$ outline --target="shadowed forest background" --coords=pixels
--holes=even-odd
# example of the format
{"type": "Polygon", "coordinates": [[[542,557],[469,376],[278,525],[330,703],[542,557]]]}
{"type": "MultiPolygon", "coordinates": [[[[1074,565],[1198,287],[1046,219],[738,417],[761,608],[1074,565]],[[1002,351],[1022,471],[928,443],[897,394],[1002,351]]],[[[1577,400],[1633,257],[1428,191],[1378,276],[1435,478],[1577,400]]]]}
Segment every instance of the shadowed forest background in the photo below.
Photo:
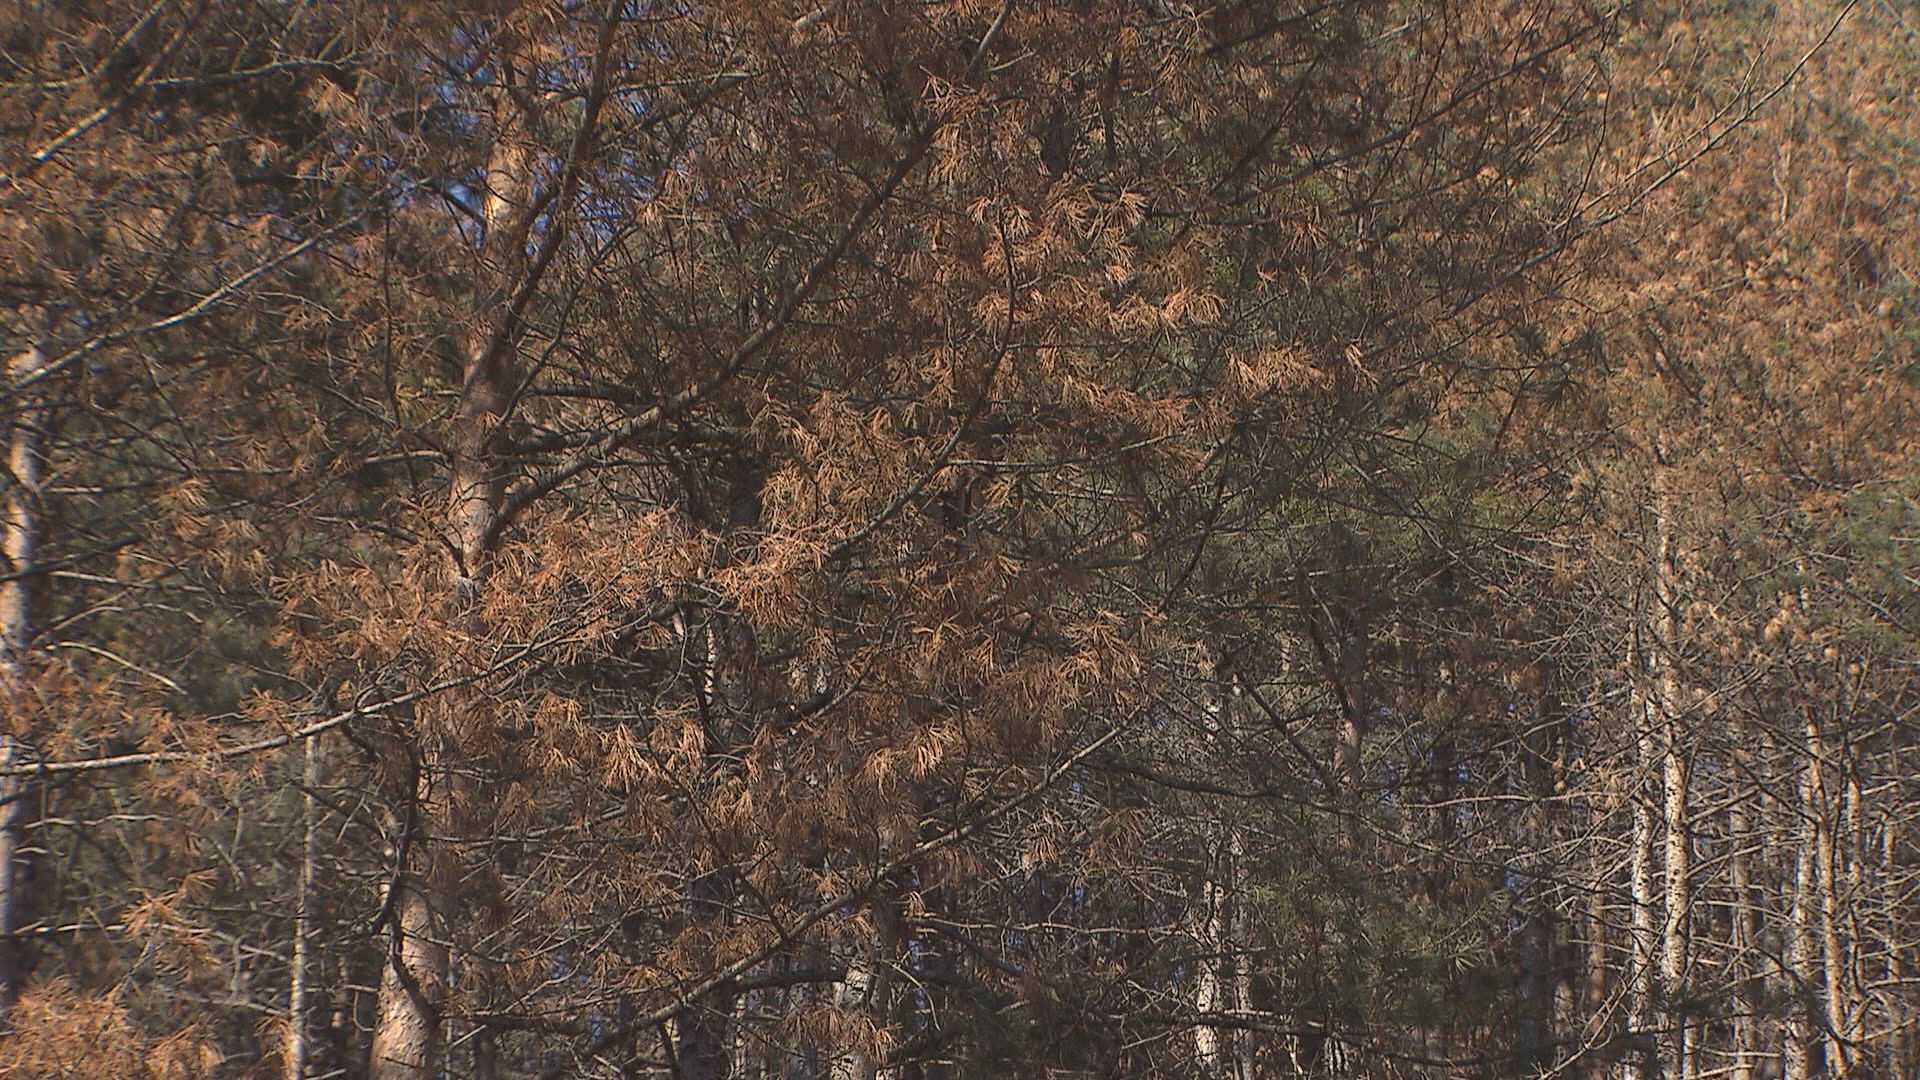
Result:
{"type": "Polygon", "coordinates": [[[1005,1077],[1891,1080],[1920,1076],[1920,12],[1915,0],[476,0],[0,0],[0,1074],[29,1078],[968,1080],[1005,1077]]]}

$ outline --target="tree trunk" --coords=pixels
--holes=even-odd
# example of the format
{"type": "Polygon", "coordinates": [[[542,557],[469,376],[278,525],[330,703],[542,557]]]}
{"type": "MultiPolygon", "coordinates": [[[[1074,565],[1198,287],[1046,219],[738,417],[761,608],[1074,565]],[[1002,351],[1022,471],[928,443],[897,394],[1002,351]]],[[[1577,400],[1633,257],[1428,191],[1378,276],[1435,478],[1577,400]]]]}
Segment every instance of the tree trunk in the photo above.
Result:
{"type": "Polygon", "coordinates": [[[1653,1080],[1657,1070],[1651,1065],[1655,1049],[1649,1039],[1654,1023],[1654,956],[1656,949],[1656,899],[1653,886],[1654,834],[1653,814],[1642,793],[1636,793],[1633,801],[1631,835],[1630,891],[1632,914],[1630,922],[1631,948],[1627,984],[1629,1027],[1629,1042],[1622,1072],[1623,1080],[1653,1080]]]}
{"type": "Polygon", "coordinates": [[[1670,727],[1664,770],[1666,846],[1666,917],[1662,937],[1661,970],[1661,992],[1665,1007],[1666,1068],[1672,1080],[1692,1080],[1695,1074],[1685,983],[1691,945],[1691,836],[1687,822],[1689,766],[1679,746],[1679,733],[1670,727]]]}
{"type": "MultiPolygon", "coordinates": [[[[1245,830],[1237,828],[1230,835],[1231,884],[1235,891],[1230,908],[1228,944],[1225,954],[1231,968],[1229,1009],[1237,1014],[1244,1014],[1252,1008],[1253,963],[1248,951],[1251,947],[1252,935],[1251,917],[1244,892],[1243,869],[1246,863],[1245,830]]],[[[1254,1045],[1251,1031],[1243,1027],[1230,1029],[1228,1041],[1231,1047],[1229,1076],[1234,1080],[1254,1080],[1254,1045]]]]}
{"type": "MultiPolygon", "coordinates": [[[[1657,664],[1652,619],[1642,618],[1635,630],[1636,641],[1632,663],[1632,703],[1628,713],[1633,724],[1633,776],[1630,782],[1631,827],[1630,850],[1631,947],[1626,988],[1628,1010],[1629,1040],[1622,1070],[1623,1080],[1651,1080],[1658,1076],[1660,1041],[1654,1031],[1657,1021],[1657,968],[1664,958],[1654,880],[1657,832],[1653,807],[1656,759],[1656,735],[1663,727],[1652,677],[1657,664]]],[[[1656,589],[1653,603],[1660,602],[1656,589]]]]}
{"type": "MultiPolygon", "coordinates": [[[[894,987],[894,965],[904,945],[904,920],[898,886],[882,882],[872,907],[873,931],[867,948],[853,957],[840,993],[840,1006],[848,1015],[862,1019],[874,1030],[885,1031],[891,1009],[894,987]]],[[[881,1062],[867,1045],[866,1033],[862,1033],[861,1041],[849,1052],[835,1059],[832,1074],[835,1080],[876,1080],[881,1062]]]]}
{"type": "MultiPolygon", "coordinates": [[[[760,711],[753,690],[757,650],[751,624],[742,616],[714,611],[702,628],[682,626],[684,654],[702,658],[694,678],[709,762],[727,761],[755,737],[753,724],[760,711]]],[[[722,1080],[736,1073],[737,1048],[743,1041],[733,1028],[741,994],[733,987],[723,983],[704,995],[673,1020],[674,1056],[678,1076],[687,1080],[722,1080]]],[[[764,472],[755,460],[731,460],[720,471],[711,491],[690,486],[687,495],[689,517],[697,526],[727,537],[722,558],[730,564],[736,551],[761,525],[764,472]]],[[[686,917],[691,924],[711,926],[726,921],[739,880],[734,867],[720,866],[696,878],[687,889],[686,917]]]]}
{"type": "Polygon", "coordinates": [[[369,1080],[429,1080],[436,1075],[443,1048],[441,1020],[449,979],[448,908],[451,892],[443,870],[431,866],[424,874],[402,873],[393,885],[391,951],[382,970],[379,1004],[369,1063],[369,1080]]]}
{"type": "MultiPolygon", "coordinates": [[[[529,127],[504,31],[494,41],[495,82],[482,214],[483,234],[475,280],[480,283],[452,439],[449,504],[450,537],[454,563],[448,601],[451,618],[472,620],[495,541],[507,474],[501,458],[503,422],[515,390],[515,345],[501,309],[523,274],[526,213],[531,204],[531,165],[524,138],[529,127]]],[[[471,688],[444,702],[448,715],[424,726],[416,737],[415,832],[404,845],[412,859],[396,876],[392,901],[393,947],[383,975],[370,1071],[371,1080],[429,1080],[437,1072],[443,1043],[442,1012],[451,979],[449,937],[456,898],[451,853],[435,850],[430,838],[447,835],[455,823],[451,805],[459,729],[476,725],[473,713],[485,707],[471,688]]]]}
{"type": "Polygon", "coordinates": [[[1202,1077],[1244,1080],[1252,1075],[1251,1040],[1244,1030],[1219,1024],[1221,1015],[1237,1013],[1249,1007],[1251,992],[1251,969],[1241,958],[1248,918],[1236,894],[1236,881],[1245,858],[1243,831],[1227,827],[1208,842],[1208,863],[1203,873],[1195,938],[1200,953],[1195,961],[1193,1005],[1197,1020],[1194,1030],[1196,1073],[1202,1077]]]}
{"type": "Polygon", "coordinates": [[[1365,692],[1368,676],[1366,662],[1368,646],[1368,628],[1355,613],[1349,625],[1337,620],[1333,627],[1341,634],[1337,672],[1343,706],[1343,722],[1336,762],[1335,773],[1348,797],[1358,798],[1364,782],[1364,746],[1370,718],[1371,696],[1365,692]]]}
{"type": "Polygon", "coordinates": [[[1600,1015],[1608,1002],[1608,977],[1613,965],[1610,959],[1608,947],[1607,899],[1611,890],[1597,886],[1590,889],[1585,919],[1586,951],[1584,978],[1580,1001],[1582,1014],[1589,1017],[1600,1015]]]}
{"type": "MultiPolygon", "coordinates": [[[[703,996],[675,1019],[675,1058],[679,1080],[725,1080],[731,1073],[733,1058],[728,1049],[727,1030],[732,1018],[736,993],[723,984],[703,996]]],[[[733,876],[730,869],[723,868],[701,876],[690,888],[689,917],[698,923],[710,924],[725,918],[733,876]]]]}
{"type": "MultiPolygon", "coordinates": [[[[5,580],[0,582],[0,703],[23,702],[28,692],[28,652],[31,642],[37,578],[31,574],[41,543],[41,502],[45,477],[45,410],[23,400],[8,427],[7,473],[4,479],[5,507],[3,552],[5,580]]],[[[17,936],[26,902],[21,856],[31,787],[23,776],[0,776],[0,1023],[4,1023],[19,992],[27,965],[25,945],[17,936]]],[[[24,731],[14,730],[11,722],[0,730],[0,766],[23,764],[24,731]]],[[[14,358],[8,376],[16,382],[41,369],[46,357],[37,342],[14,358]]],[[[29,709],[8,707],[5,711],[14,718],[29,715],[29,709]]]]}
{"type": "Polygon", "coordinates": [[[302,855],[297,883],[295,920],[289,976],[289,1007],[284,1057],[287,1077],[291,1080],[304,1080],[309,1070],[310,1049],[308,1016],[310,1009],[311,942],[314,920],[314,888],[317,862],[320,854],[317,790],[321,775],[318,736],[306,740],[303,747],[302,855]]]}
{"type": "MultiPolygon", "coordinates": [[[[1215,818],[1206,822],[1203,837],[1204,861],[1193,933],[1198,950],[1193,977],[1194,1038],[1196,1075],[1227,1080],[1244,1080],[1252,1074],[1252,1047],[1248,1031],[1219,1024],[1220,1015],[1240,1012],[1251,1005],[1251,968],[1240,954],[1248,938],[1249,917],[1238,891],[1245,861],[1245,831],[1232,823],[1215,818]]],[[[1224,749],[1232,723],[1235,690],[1229,665],[1223,660],[1215,663],[1204,701],[1209,725],[1206,740],[1224,749]]]]}
{"type": "MultiPolygon", "coordinates": [[[[1553,919],[1535,856],[1522,855],[1509,869],[1514,908],[1521,923],[1518,944],[1519,988],[1514,1047],[1519,1065],[1526,1069],[1544,1064],[1549,1048],[1555,996],[1552,973],[1553,919]]],[[[1552,780],[1547,767],[1548,741],[1555,706],[1549,694],[1543,696],[1533,726],[1524,736],[1517,787],[1526,797],[1529,804],[1517,821],[1529,836],[1533,850],[1545,846],[1551,833],[1552,780]]]]}
{"type": "Polygon", "coordinates": [[[1847,1041],[1849,1026],[1846,1005],[1845,961],[1839,937],[1838,857],[1824,733],[1813,703],[1806,703],[1807,766],[1805,811],[1812,831],[1812,886],[1817,896],[1819,937],[1820,987],[1824,1001],[1824,1019],[1827,1072],[1833,1077],[1846,1077],[1851,1073],[1851,1049],[1847,1041]]]}
{"type": "MultiPolygon", "coordinates": [[[[1810,1003],[1813,988],[1810,980],[1812,879],[1814,874],[1813,825],[1804,819],[1795,848],[1794,877],[1783,961],[1782,982],[1792,997],[1783,1033],[1783,1080],[1811,1080],[1815,1026],[1810,1003]]],[[[1805,784],[1803,780],[1803,815],[1809,809],[1805,804],[1805,784]]]]}
{"type": "Polygon", "coordinates": [[[1664,1067],[1670,1080],[1692,1080],[1695,1074],[1684,986],[1691,949],[1692,836],[1688,816],[1691,763],[1679,708],[1677,650],[1681,641],[1677,615],[1679,600],[1670,500],[1663,488],[1656,497],[1656,541],[1654,555],[1654,617],[1649,651],[1652,691],[1650,724],[1657,724],[1662,732],[1662,766],[1665,879],[1665,918],[1661,940],[1660,975],[1664,1067]]]}
{"type": "MultiPolygon", "coordinates": [[[[1749,821],[1744,797],[1737,793],[1729,803],[1727,822],[1729,848],[1728,865],[1730,884],[1728,920],[1731,955],[1727,974],[1730,981],[1739,988],[1731,1028],[1731,1080],[1756,1080],[1759,1059],[1765,1055],[1759,1043],[1759,1026],[1755,1015],[1768,998],[1764,972],[1752,962],[1758,938],[1754,924],[1752,884],[1746,848],[1749,834],[1749,821]]],[[[1736,773],[1744,771],[1745,753],[1735,748],[1736,773]]],[[[1743,735],[1737,729],[1734,738],[1737,748],[1743,735]]]]}
{"type": "Polygon", "coordinates": [[[1193,1035],[1197,1076],[1221,1076],[1224,1058],[1220,1031],[1210,1018],[1224,1007],[1224,981],[1221,977],[1219,952],[1224,934],[1226,897],[1217,860],[1220,853],[1209,845],[1208,859],[1203,871],[1197,910],[1200,917],[1194,935],[1196,950],[1193,977],[1193,1008],[1197,1019],[1193,1035]]]}
{"type": "Polygon", "coordinates": [[[1916,1017],[1912,1015],[1914,997],[1907,989],[1907,967],[1901,943],[1909,939],[1903,933],[1897,830],[1895,821],[1890,815],[1882,824],[1879,853],[1881,874],[1879,881],[1884,922],[1883,938],[1886,942],[1885,979],[1890,991],[1887,997],[1887,1048],[1885,1056],[1889,1064],[1889,1076],[1913,1076],[1908,1048],[1912,1043],[1916,1017]]]}

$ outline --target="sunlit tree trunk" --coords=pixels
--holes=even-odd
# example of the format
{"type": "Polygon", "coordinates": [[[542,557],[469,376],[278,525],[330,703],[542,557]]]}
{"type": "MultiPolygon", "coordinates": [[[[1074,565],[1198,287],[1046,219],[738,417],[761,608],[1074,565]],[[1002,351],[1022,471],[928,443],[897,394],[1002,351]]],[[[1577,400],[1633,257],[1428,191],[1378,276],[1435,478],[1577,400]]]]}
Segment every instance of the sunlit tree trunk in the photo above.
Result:
{"type": "Polygon", "coordinates": [[[1216,860],[1219,853],[1209,844],[1195,909],[1198,916],[1193,934],[1196,952],[1192,973],[1193,1007],[1197,1020],[1193,1033],[1196,1073],[1203,1076],[1221,1076],[1224,1060],[1220,1030],[1210,1019],[1224,1008],[1224,981],[1221,976],[1220,941],[1224,936],[1226,896],[1216,860]]]}
{"type": "MultiPolygon", "coordinates": [[[[496,35],[493,61],[495,80],[482,210],[483,236],[475,279],[479,284],[453,434],[448,528],[454,557],[447,599],[450,617],[471,621],[486,574],[503,500],[506,472],[501,456],[501,425],[515,389],[515,345],[499,311],[511,286],[518,282],[532,182],[525,138],[528,120],[504,35],[496,35]]],[[[456,906],[454,855],[432,842],[454,828],[451,806],[458,729],[475,723],[467,713],[484,707],[476,691],[462,691],[439,704],[453,714],[422,726],[412,748],[415,776],[407,864],[398,869],[391,902],[392,951],[384,968],[370,1063],[370,1080],[428,1080],[436,1074],[443,1047],[443,1013],[451,980],[449,943],[456,906]]]]}
{"type": "Polygon", "coordinates": [[[1661,954],[1661,991],[1667,1006],[1664,1011],[1667,1074],[1675,1080],[1690,1080],[1695,1074],[1693,1059],[1694,1052],[1684,990],[1691,945],[1691,835],[1687,822],[1689,765],[1679,745],[1679,733],[1669,727],[1669,746],[1664,757],[1666,847],[1666,905],[1661,954]]]}
{"type": "MultiPolygon", "coordinates": [[[[7,707],[9,702],[24,702],[28,692],[27,653],[31,642],[38,577],[32,572],[40,554],[43,488],[45,481],[45,411],[32,403],[38,395],[29,391],[24,401],[15,402],[8,426],[7,475],[0,478],[5,494],[4,540],[0,587],[0,711],[14,717],[26,716],[28,709],[7,707]]],[[[19,993],[26,966],[25,946],[16,936],[26,902],[21,855],[30,787],[22,776],[0,776],[0,1022],[4,1021],[19,993]]],[[[42,348],[36,343],[15,356],[8,374],[14,383],[40,371],[46,362],[42,348]]],[[[0,719],[0,767],[21,764],[22,732],[0,719]]]]}
{"type": "Polygon", "coordinates": [[[309,1021],[312,959],[310,954],[314,927],[314,890],[317,864],[321,850],[316,792],[321,774],[318,741],[317,737],[305,740],[303,748],[302,838],[301,857],[296,888],[294,927],[289,973],[288,1018],[284,1058],[288,1080],[304,1080],[310,1066],[309,1021]]]}
{"type": "Polygon", "coordinates": [[[1663,488],[1656,497],[1652,643],[1648,651],[1652,684],[1649,723],[1657,723],[1662,733],[1662,763],[1665,917],[1661,939],[1660,970],[1664,1067],[1670,1080],[1691,1080],[1695,1073],[1684,989],[1691,945],[1692,832],[1688,818],[1691,763],[1679,708],[1677,651],[1680,645],[1677,610],[1679,603],[1670,498],[1663,488]]]}
{"type": "Polygon", "coordinates": [[[1649,1067],[1652,1048],[1648,1042],[1654,1022],[1654,963],[1656,948],[1656,898],[1654,890],[1654,816],[1642,791],[1633,797],[1630,845],[1629,891],[1632,909],[1629,930],[1631,937],[1627,984],[1629,1029],[1631,1037],[1622,1071],[1623,1080],[1653,1080],[1653,1069],[1649,1067]]]}
{"type": "MultiPolygon", "coordinates": [[[[1634,629],[1629,717],[1633,730],[1632,775],[1628,782],[1631,817],[1629,842],[1630,946],[1626,985],[1629,1044],[1622,1065],[1623,1080],[1654,1080],[1658,1076],[1656,1027],[1657,969],[1663,956],[1655,873],[1658,832],[1654,803],[1665,784],[1655,780],[1664,761],[1657,748],[1664,727],[1653,679],[1659,649],[1654,620],[1643,613],[1634,629]]],[[[1658,605],[1660,598],[1656,588],[1651,603],[1658,605]]]]}
{"type": "Polygon", "coordinates": [[[1864,1042],[1868,1008],[1862,983],[1865,969],[1865,930],[1870,902],[1863,875],[1868,862],[1861,775],[1862,764],[1850,734],[1844,734],[1841,757],[1844,768],[1843,805],[1836,847],[1836,864],[1831,874],[1837,880],[1833,934],[1838,938],[1844,928],[1844,937],[1835,941],[1833,953],[1839,960],[1833,981],[1841,1024],[1835,1028],[1846,1047],[1852,1071],[1871,1070],[1864,1042]]]}
{"type": "MultiPolygon", "coordinates": [[[[375,1080],[426,1080],[436,1074],[442,1048],[441,1021],[449,974],[448,921],[445,916],[451,893],[444,872],[431,869],[402,875],[393,885],[392,948],[383,967],[379,1006],[370,1054],[369,1075],[375,1080]]],[[[443,796],[428,792],[421,800],[443,796]]]]}
{"type": "Polygon", "coordinates": [[[1820,973],[1819,984],[1824,1007],[1823,1022],[1827,1073],[1842,1078],[1851,1073],[1852,1051],[1846,1039],[1850,1028],[1846,1006],[1847,982],[1839,931],[1840,912],[1837,880],[1839,855],[1835,837],[1834,811],[1825,733],[1819,717],[1819,703],[1802,703],[1806,719],[1807,759],[1804,809],[1811,829],[1812,863],[1811,885],[1816,895],[1820,973]]]}

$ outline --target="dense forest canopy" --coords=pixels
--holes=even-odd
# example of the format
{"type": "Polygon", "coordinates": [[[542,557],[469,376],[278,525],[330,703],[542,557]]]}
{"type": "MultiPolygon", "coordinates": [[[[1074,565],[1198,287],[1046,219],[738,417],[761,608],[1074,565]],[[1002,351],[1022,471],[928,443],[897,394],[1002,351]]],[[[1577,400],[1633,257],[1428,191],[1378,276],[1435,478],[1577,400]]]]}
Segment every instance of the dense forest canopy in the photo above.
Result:
{"type": "Polygon", "coordinates": [[[0,338],[0,1075],[89,1078],[954,1080],[995,1077],[1890,1079],[1920,1071],[1920,8],[1911,0],[1235,0],[472,0],[16,0],[0,5],[0,338]]]}

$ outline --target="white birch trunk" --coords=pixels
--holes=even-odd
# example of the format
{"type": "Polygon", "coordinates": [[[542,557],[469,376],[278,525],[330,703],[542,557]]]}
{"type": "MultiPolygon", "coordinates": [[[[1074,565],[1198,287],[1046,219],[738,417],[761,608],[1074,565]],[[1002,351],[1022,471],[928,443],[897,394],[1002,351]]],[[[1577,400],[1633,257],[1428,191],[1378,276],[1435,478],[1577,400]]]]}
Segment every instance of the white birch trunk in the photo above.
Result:
{"type": "MultiPolygon", "coordinates": [[[[1622,1080],[1657,1080],[1660,1042],[1656,1037],[1658,973],[1664,959],[1655,876],[1657,829],[1653,804],[1656,783],[1664,793],[1665,784],[1655,780],[1657,762],[1664,766],[1664,756],[1657,751],[1656,740],[1666,732],[1654,683],[1659,663],[1658,621],[1643,614],[1634,630],[1630,719],[1633,724],[1633,772],[1629,784],[1631,815],[1629,883],[1631,908],[1629,968],[1625,987],[1630,1038],[1622,1064],[1622,1080]]],[[[1657,571],[1651,592],[1653,605],[1661,602],[1657,571]]]]}
{"type": "Polygon", "coordinates": [[[1664,1068],[1670,1080],[1693,1080],[1695,1072],[1688,1020],[1682,1005],[1691,945],[1692,836],[1688,815],[1691,764],[1679,707],[1676,653],[1680,643],[1677,613],[1679,601],[1670,500],[1663,488],[1656,496],[1656,525],[1653,639],[1649,654],[1652,669],[1652,721],[1663,733],[1662,761],[1665,913],[1660,958],[1664,1068]]]}
{"type": "MultiPolygon", "coordinates": [[[[1191,920],[1197,952],[1193,982],[1192,1004],[1197,1020],[1193,1030],[1196,1067],[1200,1076],[1245,1080],[1251,1076],[1251,1039],[1245,1030],[1218,1024],[1220,1016],[1239,1013],[1251,1004],[1251,970],[1238,954],[1247,938],[1249,917],[1237,893],[1245,857],[1245,832],[1231,823],[1215,820],[1207,824],[1204,840],[1205,854],[1195,919],[1191,920]]],[[[1224,741],[1231,722],[1233,692],[1227,672],[1216,665],[1206,701],[1210,738],[1224,741]]],[[[1357,783],[1359,727],[1349,722],[1342,743],[1353,747],[1352,772],[1357,783]]]]}
{"type": "MultiPolygon", "coordinates": [[[[5,491],[4,539],[0,542],[5,580],[0,582],[0,706],[27,695],[27,654],[31,640],[37,578],[29,574],[39,556],[41,537],[41,501],[45,479],[44,411],[23,400],[8,427],[7,475],[0,479],[5,491]]],[[[30,787],[22,776],[0,776],[0,1021],[4,1021],[20,989],[25,967],[24,945],[16,938],[25,904],[20,859],[30,787]]],[[[46,359],[37,342],[13,359],[8,378],[17,381],[40,370],[46,359]]],[[[0,766],[21,764],[24,732],[0,725],[0,766]]],[[[5,708],[8,716],[26,716],[28,709],[5,708]]]]}
{"type": "Polygon", "coordinates": [[[295,921],[289,977],[289,1010],[284,1057],[288,1080],[304,1080],[308,1072],[309,1052],[308,1026],[310,1006],[311,941],[314,921],[313,896],[317,861],[320,853],[318,806],[315,793],[321,777],[318,737],[306,739],[303,749],[303,760],[302,856],[297,885],[295,921]]]}
{"type": "Polygon", "coordinates": [[[1654,835],[1653,812],[1637,794],[1633,801],[1630,857],[1631,945],[1627,986],[1630,1045],[1622,1067],[1622,1080],[1654,1080],[1647,1066],[1651,1048],[1646,1043],[1654,1024],[1654,965],[1657,933],[1655,923],[1657,899],[1654,893],[1654,835]]]}
{"type": "Polygon", "coordinates": [[[1197,949],[1193,986],[1193,1008],[1197,1018],[1193,1033],[1197,1074],[1204,1076],[1225,1076],[1228,1058],[1220,1029],[1211,1019],[1227,1009],[1226,980],[1223,976],[1223,957],[1228,919],[1228,893],[1221,864],[1225,851],[1209,843],[1207,865],[1203,868],[1194,938],[1197,949]]]}

